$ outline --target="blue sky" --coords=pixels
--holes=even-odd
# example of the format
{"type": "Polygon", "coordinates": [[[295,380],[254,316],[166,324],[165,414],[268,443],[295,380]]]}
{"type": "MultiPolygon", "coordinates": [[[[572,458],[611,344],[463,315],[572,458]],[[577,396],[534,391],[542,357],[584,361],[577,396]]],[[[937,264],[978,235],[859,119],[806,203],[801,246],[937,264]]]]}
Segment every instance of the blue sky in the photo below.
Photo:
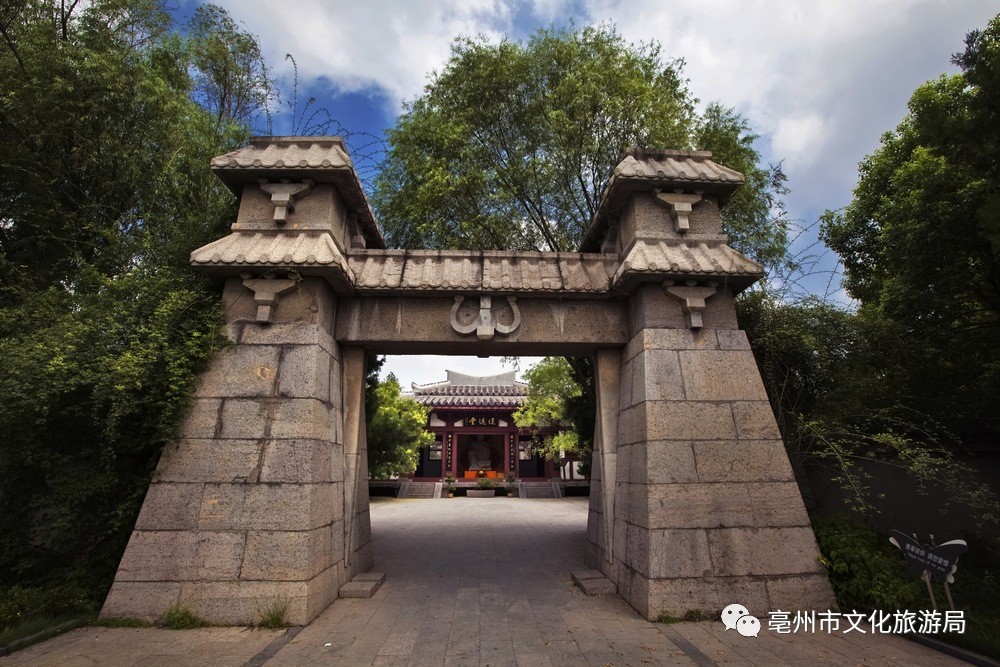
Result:
{"type": "MultiPolygon", "coordinates": [[[[660,41],[665,57],[684,59],[691,90],[704,103],[717,100],[743,113],[761,136],[757,146],[768,163],[782,162],[791,190],[785,205],[795,224],[809,229],[824,210],[848,203],[860,160],[877,147],[880,134],[895,127],[905,114],[908,97],[919,83],[955,70],[949,56],[962,49],[965,32],[983,25],[1000,10],[1000,3],[977,0],[681,0],[409,0],[339,0],[215,0],[260,40],[267,61],[290,90],[291,67],[284,54],[291,53],[298,64],[300,105],[311,95],[350,132],[380,135],[394,123],[403,101],[419,95],[429,72],[445,63],[452,40],[460,34],[523,39],[541,27],[613,22],[630,42],[660,41]]],[[[391,358],[384,369],[395,372],[404,386],[443,379],[445,367],[482,374],[501,371],[499,359],[391,358]]],[[[809,253],[816,235],[807,231],[792,250],[809,253]]],[[[829,277],[820,275],[807,282],[812,291],[824,292],[829,277]]],[[[286,115],[275,124],[274,133],[287,133],[293,128],[286,115]]],[[[818,269],[834,269],[836,258],[827,255],[818,269]]],[[[184,0],[178,12],[186,14],[195,3],[184,0]]]]}

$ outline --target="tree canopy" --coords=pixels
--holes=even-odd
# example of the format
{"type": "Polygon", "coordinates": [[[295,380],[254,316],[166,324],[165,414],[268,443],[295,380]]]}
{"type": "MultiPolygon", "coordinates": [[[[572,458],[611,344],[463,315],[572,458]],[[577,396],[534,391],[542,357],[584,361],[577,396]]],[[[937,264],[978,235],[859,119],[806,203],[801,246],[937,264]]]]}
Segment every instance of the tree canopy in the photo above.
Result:
{"type": "Polygon", "coordinates": [[[373,404],[373,412],[367,415],[366,436],[367,440],[369,473],[373,479],[387,479],[393,476],[415,472],[418,463],[420,447],[429,447],[434,441],[434,435],[424,430],[428,412],[426,408],[410,398],[402,396],[400,385],[394,374],[390,373],[385,380],[377,383],[373,404]]]}
{"type": "Polygon", "coordinates": [[[785,178],[780,170],[762,166],[753,144],[756,137],[743,117],[717,103],[699,115],[683,74],[683,61],[666,59],[659,43],[630,44],[610,26],[539,30],[525,43],[458,38],[443,70],[432,74],[423,94],[407,104],[395,127],[388,131],[389,150],[373,196],[389,245],[408,247],[576,251],[614,167],[630,146],[713,150],[716,160],[746,174],[748,183],[723,211],[726,228],[735,247],[766,264],[784,259],[786,239],[780,203],[785,178]]]}
{"type": "Polygon", "coordinates": [[[0,7],[0,275],[0,587],[70,586],[53,598],[63,605],[98,602],[107,590],[161,450],[184,411],[196,372],[221,343],[218,291],[188,269],[189,250],[223,235],[235,213],[234,198],[209,170],[210,158],[241,145],[264,91],[259,66],[235,56],[239,50],[255,53],[255,39],[228,40],[240,31],[216,8],[202,8],[194,17],[213,17],[192,28],[176,25],[160,3],[153,0],[93,0],[85,4],[22,0],[0,7]],[[220,73],[247,95],[241,100],[221,93],[220,73]],[[229,46],[206,51],[203,46],[220,38],[229,46]]]}
{"type": "Polygon", "coordinates": [[[971,32],[964,51],[953,58],[963,72],[924,83],[910,98],[909,113],[894,131],[883,134],[880,148],[863,160],[853,200],[843,211],[826,214],[822,231],[825,242],[843,258],[848,293],[861,301],[861,316],[883,319],[899,328],[895,345],[903,357],[900,391],[911,405],[953,424],[970,419],[983,426],[1000,398],[1000,349],[995,345],[1000,326],[1000,144],[997,102],[1000,97],[1000,17],[994,18],[985,30],[971,32]]]}
{"type": "Polygon", "coordinates": [[[519,428],[534,429],[553,428],[558,429],[545,435],[536,434],[533,440],[533,450],[549,460],[557,460],[562,452],[588,454],[592,446],[592,441],[582,441],[573,421],[574,411],[583,398],[581,388],[575,379],[569,362],[564,357],[546,357],[524,372],[524,377],[529,385],[528,396],[523,406],[513,413],[513,419],[519,428]]]}

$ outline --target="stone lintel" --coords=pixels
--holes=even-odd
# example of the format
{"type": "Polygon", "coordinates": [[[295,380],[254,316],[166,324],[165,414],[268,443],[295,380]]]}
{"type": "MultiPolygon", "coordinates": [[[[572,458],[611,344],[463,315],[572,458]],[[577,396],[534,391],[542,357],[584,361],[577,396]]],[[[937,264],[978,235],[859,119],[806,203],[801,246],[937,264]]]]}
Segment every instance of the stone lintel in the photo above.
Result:
{"type": "Polygon", "coordinates": [[[481,340],[474,334],[460,334],[451,324],[454,298],[413,297],[379,298],[370,297],[341,300],[334,335],[341,344],[362,345],[371,351],[382,354],[422,353],[427,354],[543,355],[550,354],[591,354],[600,347],[622,347],[627,341],[626,302],[618,300],[564,300],[519,298],[517,302],[520,318],[519,326],[508,334],[496,332],[490,340],[481,340]]]}

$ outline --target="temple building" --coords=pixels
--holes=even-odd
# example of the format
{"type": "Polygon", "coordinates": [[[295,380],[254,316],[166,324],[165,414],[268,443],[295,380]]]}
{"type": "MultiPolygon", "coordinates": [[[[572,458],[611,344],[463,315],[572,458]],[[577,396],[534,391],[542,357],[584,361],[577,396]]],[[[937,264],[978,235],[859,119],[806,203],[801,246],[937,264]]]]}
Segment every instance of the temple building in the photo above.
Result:
{"type": "Polygon", "coordinates": [[[519,429],[511,416],[528,398],[528,384],[515,380],[515,371],[492,376],[472,376],[448,370],[446,381],[423,385],[412,384],[412,391],[404,394],[430,409],[426,428],[435,435],[435,441],[430,447],[422,449],[418,466],[412,478],[426,481],[442,479],[450,475],[459,480],[470,480],[482,476],[502,479],[510,475],[522,480],[541,480],[553,478],[577,479],[575,461],[549,461],[531,452],[531,440],[534,435],[546,435],[547,430],[519,429]]]}

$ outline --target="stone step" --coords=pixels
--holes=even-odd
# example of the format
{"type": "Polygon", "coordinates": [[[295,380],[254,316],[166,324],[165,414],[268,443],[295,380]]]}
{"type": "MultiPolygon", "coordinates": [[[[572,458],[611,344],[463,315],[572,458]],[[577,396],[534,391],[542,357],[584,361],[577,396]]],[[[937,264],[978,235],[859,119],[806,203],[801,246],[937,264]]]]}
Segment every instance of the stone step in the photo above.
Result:
{"type": "Polygon", "coordinates": [[[435,498],[435,483],[431,482],[432,483],[411,482],[406,488],[403,495],[400,497],[411,498],[435,498]]]}
{"type": "Polygon", "coordinates": [[[523,486],[526,498],[554,498],[553,491],[551,484],[544,482],[542,483],[524,483],[523,486]]]}
{"type": "Polygon", "coordinates": [[[358,573],[350,582],[340,588],[339,597],[344,598],[370,598],[379,588],[385,579],[384,573],[378,572],[358,573]]]}
{"type": "Polygon", "coordinates": [[[617,594],[617,586],[603,575],[601,572],[594,570],[583,570],[572,572],[572,577],[574,581],[586,595],[591,596],[596,595],[617,594]]]}

